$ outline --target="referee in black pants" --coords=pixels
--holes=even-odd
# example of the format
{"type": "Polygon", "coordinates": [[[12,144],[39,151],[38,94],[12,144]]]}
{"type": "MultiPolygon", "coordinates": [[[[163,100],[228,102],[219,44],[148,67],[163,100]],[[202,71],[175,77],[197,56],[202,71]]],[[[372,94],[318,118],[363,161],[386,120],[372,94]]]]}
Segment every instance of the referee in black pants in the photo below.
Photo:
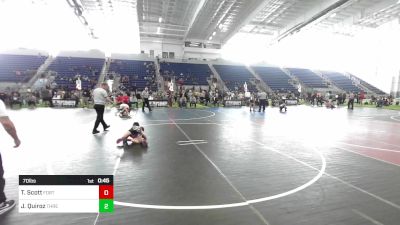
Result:
{"type": "Polygon", "coordinates": [[[108,97],[108,93],[106,92],[110,89],[107,83],[102,83],[100,86],[93,91],[93,95],[94,107],[95,110],[97,115],[94,127],[92,133],[95,134],[100,133],[97,129],[100,123],[102,124],[104,131],[108,131],[107,130],[110,126],[106,124],[103,117],[105,108],[105,103],[106,105],[107,101],[111,101],[108,97]]]}
{"type": "Polygon", "coordinates": [[[258,94],[259,102],[259,112],[261,112],[261,108],[264,113],[267,103],[267,96],[266,92],[262,91],[258,94]]]}
{"type": "Polygon", "coordinates": [[[142,109],[142,110],[144,113],[144,109],[147,104],[147,106],[150,112],[152,111],[152,110],[149,103],[149,95],[150,95],[147,87],[145,87],[145,88],[142,92],[141,96],[143,100],[142,109]]]}

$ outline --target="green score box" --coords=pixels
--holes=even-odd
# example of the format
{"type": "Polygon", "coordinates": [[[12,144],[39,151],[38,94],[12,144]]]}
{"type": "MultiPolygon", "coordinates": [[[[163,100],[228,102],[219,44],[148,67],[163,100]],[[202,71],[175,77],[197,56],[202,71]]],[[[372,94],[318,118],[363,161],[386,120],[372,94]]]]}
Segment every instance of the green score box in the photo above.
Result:
{"type": "Polygon", "coordinates": [[[99,212],[102,213],[109,213],[114,212],[114,203],[113,199],[99,199],[99,212]]]}

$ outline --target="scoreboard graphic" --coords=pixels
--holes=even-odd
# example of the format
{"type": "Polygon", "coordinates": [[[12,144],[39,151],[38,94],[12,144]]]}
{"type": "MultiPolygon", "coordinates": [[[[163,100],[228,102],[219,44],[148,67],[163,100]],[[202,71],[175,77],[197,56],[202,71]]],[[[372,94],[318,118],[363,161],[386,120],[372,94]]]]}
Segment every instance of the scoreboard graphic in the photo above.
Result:
{"type": "Polygon", "coordinates": [[[113,175],[19,175],[19,212],[22,213],[110,213],[114,212],[114,198],[113,175]]]}

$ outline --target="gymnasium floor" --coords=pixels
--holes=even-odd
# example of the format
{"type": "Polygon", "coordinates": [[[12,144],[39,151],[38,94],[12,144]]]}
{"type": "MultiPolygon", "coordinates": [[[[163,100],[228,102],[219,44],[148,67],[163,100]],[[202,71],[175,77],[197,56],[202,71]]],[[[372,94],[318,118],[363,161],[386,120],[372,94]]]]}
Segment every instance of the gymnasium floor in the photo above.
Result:
{"type": "Polygon", "coordinates": [[[17,208],[0,219],[0,225],[80,224],[195,225],[229,224],[258,225],[266,224],[273,225],[398,225],[400,220],[400,114],[395,111],[361,108],[350,111],[344,108],[331,110],[306,106],[289,107],[288,113],[279,113],[278,108],[268,108],[265,113],[250,113],[247,108],[223,108],[203,110],[177,109],[156,109],[150,113],[137,112],[133,119],[123,120],[115,116],[114,108],[106,111],[105,120],[112,126],[108,132],[92,135],[91,131],[95,116],[94,110],[84,109],[42,109],[9,111],[22,140],[22,147],[16,150],[12,148],[12,141],[1,129],[0,140],[7,181],[6,192],[10,199],[17,199],[17,174],[115,174],[114,184],[116,207],[114,214],[19,214],[17,208]],[[125,148],[117,147],[114,141],[129,128],[134,121],[138,121],[144,126],[149,137],[149,149],[144,149],[139,146],[125,148]]]}

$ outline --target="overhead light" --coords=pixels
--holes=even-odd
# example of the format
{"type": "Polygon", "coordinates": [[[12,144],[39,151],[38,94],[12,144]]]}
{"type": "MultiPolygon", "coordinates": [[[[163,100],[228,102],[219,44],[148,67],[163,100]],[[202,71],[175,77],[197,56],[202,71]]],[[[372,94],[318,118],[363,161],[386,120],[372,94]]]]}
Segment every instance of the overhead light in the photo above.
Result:
{"type": "Polygon", "coordinates": [[[216,34],[215,30],[212,34],[214,37],[216,34]]]}
{"type": "Polygon", "coordinates": [[[158,20],[160,24],[162,21],[162,17],[159,17],[159,20],[158,20]]]}
{"type": "Polygon", "coordinates": [[[330,18],[333,18],[337,16],[337,13],[334,13],[330,15],[330,18]]]}
{"type": "Polygon", "coordinates": [[[211,37],[210,35],[209,40],[212,40],[212,36],[211,37]]]}
{"type": "Polygon", "coordinates": [[[157,30],[158,35],[160,33],[160,29],[162,28],[158,27],[157,30]]]}

